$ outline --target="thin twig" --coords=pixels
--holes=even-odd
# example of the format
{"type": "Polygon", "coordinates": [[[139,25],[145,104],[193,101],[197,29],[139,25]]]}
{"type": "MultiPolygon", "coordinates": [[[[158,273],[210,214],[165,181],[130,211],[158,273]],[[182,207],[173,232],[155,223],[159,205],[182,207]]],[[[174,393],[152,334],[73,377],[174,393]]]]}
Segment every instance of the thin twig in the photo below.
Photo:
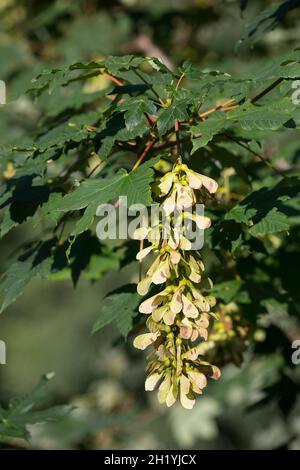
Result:
{"type": "Polygon", "coordinates": [[[235,106],[226,107],[222,107],[221,110],[222,112],[226,112],[236,108],[240,107],[240,105],[233,105],[235,106]]]}
{"type": "Polygon", "coordinates": [[[230,99],[221,104],[221,107],[224,107],[229,105],[230,104],[234,103],[236,100],[235,98],[231,99],[230,99]]]}
{"type": "Polygon", "coordinates": [[[155,121],[151,119],[151,117],[146,113],[144,113],[144,114],[151,129],[152,129],[155,123],[155,121]]]}
{"type": "Polygon", "coordinates": [[[236,106],[227,107],[225,107],[237,100],[234,99],[230,99],[221,104],[219,104],[205,112],[199,114],[199,118],[202,120],[206,119],[209,115],[219,110],[224,111],[228,111],[237,107],[239,107],[239,104],[234,105],[236,106]]]}
{"type": "Polygon", "coordinates": [[[118,79],[112,75],[108,73],[104,73],[103,75],[108,78],[110,79],[119,86],[123,86],[123,82],[122,82],[118,79]]]}
{"type": "Polygon", "coordinates": [[[180,142],[179,127],[179,123],[178,119],[176,119],[174,125],[175,132],[176,138],[176,142],[178,158],[181,154],[181,146],[180,142]]]}
{"type": "Polygon", "coordinates": [[[146,146],[144,150],[141,155],[136,162],[131,171],[132,172],[137,168],[146,156],[149,151],[154,144],[155,141],[154,140],[150,140],[146,145],[146,146]]]}

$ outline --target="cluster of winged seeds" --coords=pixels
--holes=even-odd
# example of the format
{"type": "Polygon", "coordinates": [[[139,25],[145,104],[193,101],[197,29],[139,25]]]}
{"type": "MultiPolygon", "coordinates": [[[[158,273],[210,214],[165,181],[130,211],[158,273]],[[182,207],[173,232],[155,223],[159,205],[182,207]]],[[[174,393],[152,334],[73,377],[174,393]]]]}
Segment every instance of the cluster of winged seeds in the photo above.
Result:
{"type": "Polygon", "coordinates": [[[200,395],[207,384],[207,376],[217,380],[220,376],[219,369],[205,360],[204,356],[200,354],[200,347],[208,338],[208,330],[215,315],[211,310],[215,303],[215,298],[205,294],[212,286],[212,282],[205,274],[205,267],[198,250],[193,249],[191,241],[186,237],[182,224],[182,218],[186,217],[203,230],[211,225],[210,218],[198,214],[195,209],[197,204],[204,204],[208,196],[216,192],[218,185],[215,180],[191,170],[184,164],[176,164],[171,172],[166,173],[159,181],[159,195],[163,200],[161,208],[166,220],[158,219],[156,223],[149,228],[142,227],[136,230],[135,238],[148,240],[151,244],[137,254],[137,260],[142,260],[152,252],[157,256],[138,286],[138,293],[145,296],[152,285],[162,286],[162,290],[140,304],[139,311],[148,315],[146,323],[149,332],[137,336],[134,341],[134,347],[143,350],[150,345],[154,345],[154,349],[148,357],[147,369],[149,373],[145,385],[146,390],[151,391],[160,383],[158,391],[158,399],[160,403],[165,403],[168,407],[174,404],[179,396],[183,408],[192,409],[195,403],[195,393],[200,395]]]}

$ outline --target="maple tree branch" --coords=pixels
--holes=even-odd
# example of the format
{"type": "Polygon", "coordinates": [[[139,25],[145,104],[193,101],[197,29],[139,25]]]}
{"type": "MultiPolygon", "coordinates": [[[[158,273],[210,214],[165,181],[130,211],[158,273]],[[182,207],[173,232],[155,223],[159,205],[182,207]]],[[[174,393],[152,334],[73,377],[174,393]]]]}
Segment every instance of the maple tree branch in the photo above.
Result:
{"type": "Polygon", "coordinates": [[[123,86],[123,82],[122,82],[118,79],[112,75],[108,73],[104,73],[103,75],[111,80],[119,86],[123,86]]]}
{"type": "Polygon", "coordinates": [[[233,103],[237,100],[234,99],[230,99],[221,104],[218,104],[214,107],[205,112],[201,113],[198,114],[199,118],[202,120],[206,119],[209,115],[219,110],[223,111],[225,112],[240,106],[239,104],[229,107],[225,107],[228,106],[228,105],[233,103]]]}
{"type": "Polygon", "coordinates": [[[176,140],[177,152],[179,158],[181,154],[180,134],[179,136],[179,123],[178,119],[175,119],[174,128],[175,130],[176,140]]]}
{"type": "Polygon", "coordinates": [[[131,171],[132,172],[137,168],[146,156],[153,145],[154,145],[155,141],[153,140],[149,140],[144,150],[136,162],[131,171]]]}

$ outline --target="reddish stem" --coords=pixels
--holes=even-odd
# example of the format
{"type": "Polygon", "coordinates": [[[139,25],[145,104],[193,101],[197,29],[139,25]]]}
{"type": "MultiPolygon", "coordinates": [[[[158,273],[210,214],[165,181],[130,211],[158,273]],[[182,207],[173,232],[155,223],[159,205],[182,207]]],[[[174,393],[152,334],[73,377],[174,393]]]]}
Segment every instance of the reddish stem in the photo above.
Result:
{"type": "Polygon", "coordinates": [[[123,86],[123,83],[118,79],[112,75],[108,73],[104,73],[103,75],[108,78],[110,79],[119,86],[123,86]]]}

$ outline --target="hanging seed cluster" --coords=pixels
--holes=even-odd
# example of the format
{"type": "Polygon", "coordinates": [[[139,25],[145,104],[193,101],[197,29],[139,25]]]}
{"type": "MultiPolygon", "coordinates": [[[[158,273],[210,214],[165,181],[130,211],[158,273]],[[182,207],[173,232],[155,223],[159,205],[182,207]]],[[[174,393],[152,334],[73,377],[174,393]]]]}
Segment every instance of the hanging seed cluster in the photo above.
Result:
{"type": "Polygon", "coordinates": [[[184,164],[176,164],[173,169],[161,178],[159,184],[159,195],[162,201],[161,207],[166,218],[163,224],[159,217],[156,223],[149,228],[142,227],[136,230],[135,239],[147,239],[150,245],[142,249],[136,257],[140,261],[153,252],[157,256],[138,286],[138,294],[145,296],[153,284],[162,290],[139,304],[139,311],[148,316],[146,323],[149,332],[137,336],[134,341],[134,347],[143,350],[152,344],[154,347],[148,358],[147,368],[148,374],[145,385],[146,391],[152,391],[158,386],[158,399],[160,403],[165,403],[168,407],[173,405],[179,396],[183,408],[192,409],[195,403],[195,394],[201,394],[206,386],[208,376],[217,380],[220,376],[219,369],[205,360],[204,356],[199,353],[201,344],[208,339],[208,329],[215,315],[211,310],[215,303],[215,298],[205,294],[212,286],[212,281],[205,275],[205,265],[198,251],[192,249],[192,243],[185,235],[182,225],[182,217],[187,217],[196,224],[199,229],[207,229],[211,223],[210,218],[198,214],[195,210],[196,204],[205,204],[208,196],[216,192],[218,185],[216,181],[204,175],[194,172],[184,164]]]}

